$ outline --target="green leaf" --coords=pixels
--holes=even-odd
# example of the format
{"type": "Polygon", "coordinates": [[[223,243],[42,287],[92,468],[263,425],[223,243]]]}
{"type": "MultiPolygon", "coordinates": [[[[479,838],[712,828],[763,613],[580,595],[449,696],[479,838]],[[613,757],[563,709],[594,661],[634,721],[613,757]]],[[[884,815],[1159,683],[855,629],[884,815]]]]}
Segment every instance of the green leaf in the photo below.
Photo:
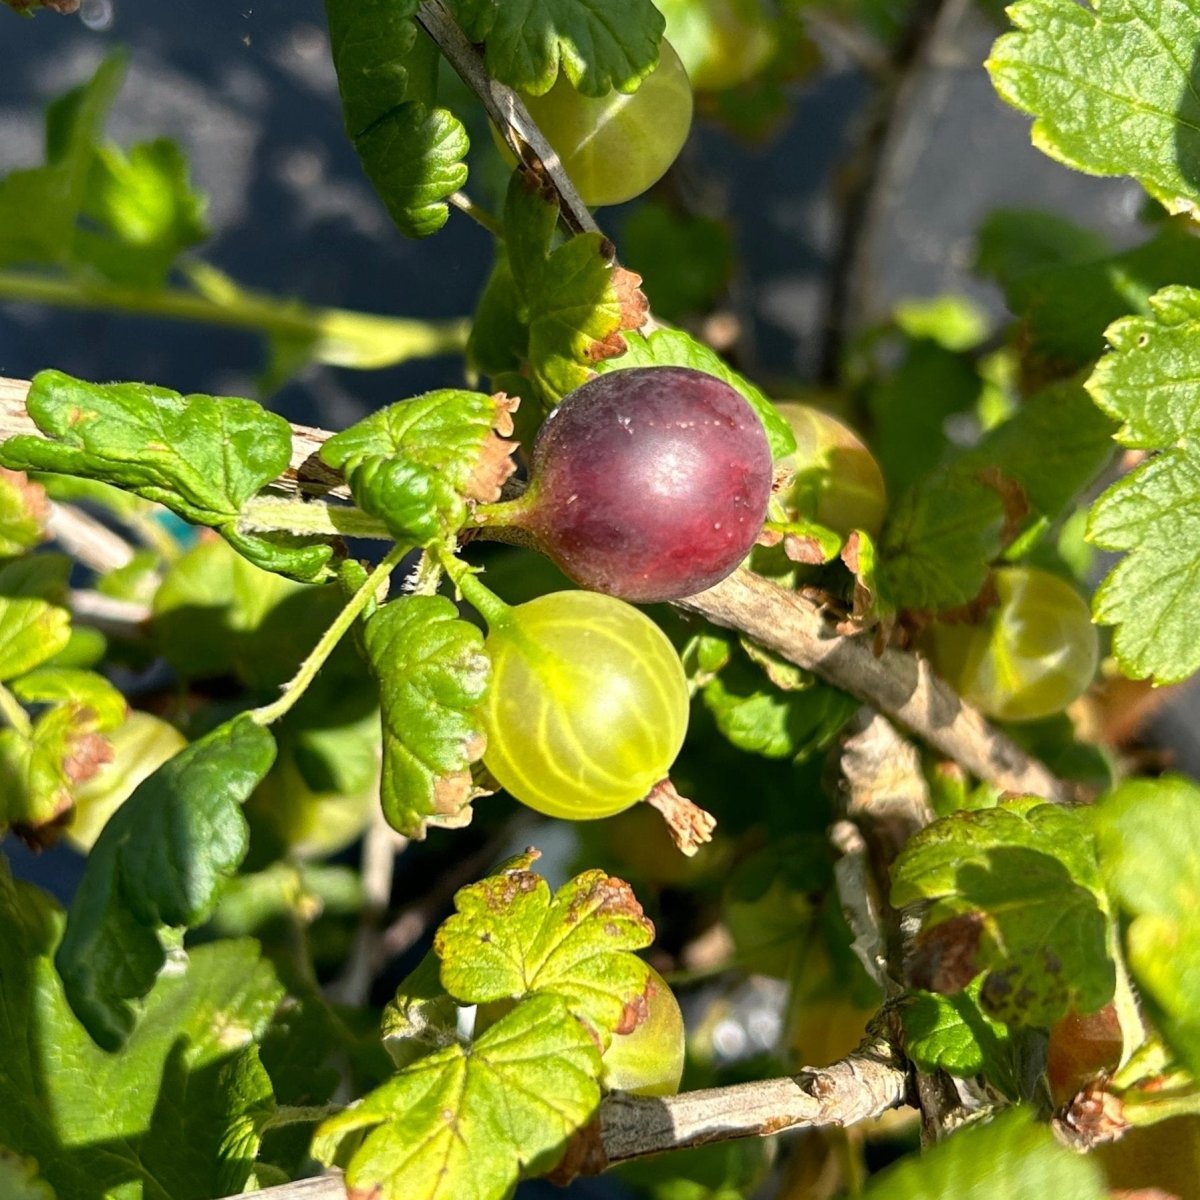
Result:
{"type": "Polygon", "coordinates": [[[449,217],[445,199],[465,183],[468,169],[463,161],[470,143],[462,123],[446,109],[428,106],[424,88],[410,88],[410,75],[419,76],[422,67],[413,57],[425,55],[424,38],[419,40],[413,18],[418,6],[414,0],[326,0],[332,56],[337,73],[346,129],[367,174],[399,229],[408,236],[421,237],[437,232],[449,217]]]}
{"type": "Polygon", "coordinates": [[[203,240],[209,233],[203,221],[207,198],[191,188],[186,157],[172,141],[162,139],[133,146],[127,155],[114,145],[99,148],[91,168],[82,215],[86,223],[76,231],[73,259],[92,265],[111,281],[149,288],[161,287],[179,253],[203,240]]]}
{"type": "MultiPolygon", "coordinates": [[[[519,320],[529,329],[525,349],[529,370],[544,405],[549,407],[590,378],[599,361],[621,353],[627,344],[620,331],[640,325],[645,318],[644,298],[636,289],[638,278],[612,264],[612,245],[595,232],[575,235],[552,249],[559,209],[550,197],[539,192],[524,172],[512,175],[506,197],[504,221],[507,257],[519,320]]],[[[509,327],[501,332],[515,346],[515,331],[509,327]]]]}
{"type": "Polygon", "coordinates": [[[650,945],[654,932],[628,884],[599,870],[586,871],[567,883],[552,896],[545,880],[521,864],[459,890],[455,897],[456,914],[442,923],[433,945],[442,960],[441,977],[444,988],[460,1002],[483,1003],[549,993],[563,998],[576,1018],[587,1023],[606,1047],[613,1031],[630,1019],[627,1010],[647,988],[648,966],[631,951],[650,945]]]}
{"type": "Polygon", "coordinates": [[[1014,1089],[1012,1054],[1009,1030],[1004,1023],[993,1019],[981,1006],[979,994],[982,982],[982,976],[951,997],[916,989],[901,1013],[907,1054],[919,1069],[929,1072],[941,1070],[960,1078],[983,1074],[994,1084],[1004,1086],[1011,1096],[1014,1089]]]}
{"type": "Polygon", "coordinates": [[[1193,13],[1158,0],[1142,7],[1129,0],[1095,0],[1089,8],[1070,0],[1022,0],[1007,10],[1016,30],[998,39],[986,64],[998,94],[1011,105],[1034,116],[1033,141],[1045,153],[1066,165],[1098,175],[1132,175],[1171,212],[1194,213],[1200,200],[1200,108],[1193,80],[1192,50],[1197,36],[1193,13]]]}
{"type": "Polygon", "coordinates": [[[70,613],[64,604],[71,561],[63,554],[39,554],[5,562],[0,567],[0,681],[8,681],[33,669],[65,648],[70,638],[70,613]]]}
{"type": "Polygon", "coordinates": [[[938,821],[914,836],[893,865],[892,903],[898,907],[928,901],[914,959],[914,983],[953,995],[982,971],[981,1006],[993,1017],[1013,1024],[1049,1027],[1070,1008],[1082,1013],[1095,1011],[1112,997],[1115,971],[1107,949],[1107,906],[1089,830],[1081,813],[1022,797],[989,809],[959,812],[938,821]]]}
{"type": "Polygon", "coordinates": [[[74,901],[56,961],[71,1006],[99,1045],[112,1051],[124,1045],[134,1028],[143,1001],[165,959],[160,929],[195,926],[212,911],[222,883],[233,874],[247,850],[247,830],[240,806],[268,771],[276,752],[272,735],[245,715],[234,718],[186,748],[144,780],[105,826],[90,855],[74,901]]]}
{"type": "Polygon", "coordinates": [[[666,21],[649,0],[454,0],[453,7],[471,40],[485,43],[485,61],[489,74],[518,91],[538,96],[550,90],[561,69],[579,92],[598,97],[613,89],[631,93],[656,64],[666,21]]]}
{"type": "Polygon", "coordinates": [[[427,826],[458,827],[470,821],[473,789],[469,765],[481,758],[486,740],[476,711],[490,679],[490,661],[483,649],[484,637],[477,627],[459,618],[454,602],[442,596],[409,596],[381,606],[365,625],[365,642],[368,658],[379,681],[383,731],[382,807],[390,824],[406,836],[423,838],[427,826]]]}
{"type": "Polygon", "coordinates": [[[169,508],[187,520],[220,529],[245,556],[306,578],[320,574],[331,553],[329,546],[311,545],[283,551],[272,540],[238,532],[237,523],[246,502],[290,465],[291,435],[289,423],[250,400],[196,394],[187,396],[162,388],[136,383],[90,384],[54,370],[36,375],[26,401],[27,411],[45,436],[20,435],[0,444],[0,463],[13,469],[40,470],[84,477],[116,485],[169,508]]]}
{"type": "Polygon", "coordinates": [[[1160,779],[1128,781],[1104,799],[1095,812],[1095,830],[1101,866],[1115,902],[1129,920],[1125,932],[1126,959],[1139,991],[1169,1044],[1193,1075],[1200,1074],[1200,932],[1194,919],[1200,899],[1200,787],[1183,777],[1171,776],[1160,779]]]}
{"type": "Polygon", "coordinates": [[[804,758],[828,745],[852,714],[860,707],[860,702],[842,691],[824,684],[806,672],[801,672],[786,686],[780,686],[751,663],[744,654],[738,653],[703,685],[703,701],[723,735],[737,748],[769,758],[804,758]]]}
{"type": "Polygon", "coordinates": [[[1113,457],[1114,421],[1098,408],[1084,388],[1074,381],[1051,385],[1026,398],[1011,417],[988,432],[975,447],[955,462],[957,469],[981,472],[993,467],[1005,478],[1019,485],[1033,515],[1054,521],[1098,475],[1113,457]]]}
{"type": "Polygon", "coordinates": [[[465,184],[469,173],[463,160],[469,148],[469,138],[460,120],[447,110],[413,102],[398,106],[353,140],[367,175],[399,230],[409,237],[425,237],[438,231],[447,221],[449,210],[445,199],[465,184]]]}
{"type": "Polygon", "coordinates": [[[30,885],[12,882],[6,864],[0,862],[0,1009],[13,1027],[32,1034],[9,1039],[0,1076],[0,1144],[31,1161],[60,1200],[87,1197],[102,1200],[169,1195],[174,1200],[200,1200],[241,1190],[249,1163],[230,1137],[269,1094],[269,1083],[253,1070],[253,1042],[264,1034],[282,993],[274,973],[251,941],[227,941],[191,950],[186,971],[162,975],[147,998],[143,1020],[118,1056],[97,1048],[70,1011],[51,959],[62,928],[62,914],[51,899],[30,885]]]}
{"type": "Polygon", "coordinates": [[[625,334],[626,352],[618,358],[609,359],[595,365],[599,373],[631,367],[666,365],[687,367],[703,371],[724,381],[742,395],[762,420],[774,460],[778,460],[795,450],[795,437],[786,420],[758,388],[728,367],[716,353],[680,330],[660,329],[647,336],[636,333],[625,334]]]}
{"type": "Polygon", "coordinates": [[[999,1197],[1053,1197],[1057,1200],[1107,1200],[1110,1194],[1099,1164],[1062,1146],[1047,1127],[1036,1123],[1028,1110],[1019,1109],[1004,1113],[986,1123],[976,1123],[957,1132],[919,1157],[911,1156],[874,1177],[862,1200],[995,1200],[999,1197]]]}
{"type": "Polygon", "coordinates": [[[477,485],[476,472],[483,469],[496,427],[511,428],[504,398],[457,389],[441,389],[381,409],[323,443],[320,454],[324,463],[344,473],[356,501],[362,509],[382,518],[399,541],[423,546],[456,533],[466,519],[466,499],[477,485]]]}
{"type": "Polygon", "coordinates": [[[347,1183],[352,1192],[385,1200],[499,1200],[510,1195],[520,1175],[545,1173],[559,1160],[571,1135],[588,1122],[599,1102],[599,1053],[589,1033],[570,1014],[561,996],[538,995],[523,1002],[468,1047],[453,1045],[416,1061],[355,1105],[321,1124],[312,1152],[323,1162],[332,1162],[345,1136],[370,1131],[346,1164],[347,1183]]]}
{"type": "Polygon", "coordinates": [[[91,80],[52,102],[47,112],[46,165],[12,172],[0,181],[0,263],[65,263],[72,252],[76,220],[85,201],[96,147],[105,119],[125,76],[126,54],[116,52],[101,62],[91,80]]]}
{"type": "MultiPolygon", "coordinates": [[[[1086,242],[1063,252],[1062,258],[1020,257],[1016,248],[1001,253],[985,241],[981,253],[981,269],[985,263],[1004,289],[1009,308],[1020,320],[1019,342],[1022,352],[1042,371],[1069,373],[1093,363],[1103,348],[1103,332],[1114,320],[1129,314],[1151,315],[1150,298],[1157,290],[1173,283],[1200,286],[1200,243],[1186,230],[1169,223],[1143,244],[1115,254],[1102,244],[1089,250],[1086,242]]],[[[1049,220],[1049,214],[1024,214],[1029,222],[1049,220]]],[[[1093,235],[1079,231],[1079,236],[1095,240],[1093,235]]],[[[1040,227],[1032,225],[1031,236],[1040,227]]]]}
{"type": "Polygon", "coordinates": [[[404,99],[408,84],[408,58],[417,37],[414,19],[419,0],[326,0],[325,7],[329,28],[332,57],[337,74],[347,132],[354,138],[370,127],[404,99]]]}
{"type": "Polygon", "coordinates": [[[1098,364],[1086,386],[1099,406],[1122,424],[1116,436],[1124,445],[1164,450],[1110,487],[1092,506],[1087,539],[1103,549],[1129,552],[1110,572],[1093,598],[1093,612],[1097,622],[1117,626],[1112,645],[1123,670],[1132,677],[1151,676],[1158,684],[1183,679],[1200,667],[1200,645],[1193,635],[1200,612],[1193,578],[1199,562],[1195,548],[1200,544],[1200,459],[1195,436],[1200,429],[1200,413],[1194,382],[1196,349],[1200,344],[1200,291],[1172,286],[1151,297],[1152,317],[1122,318],[1105,332],[1112,349],[1098,364]]]}
{"type": "Polygon", "coordinates": [[[40,484],[30,480],[24,473],[8,471],[0,467],[0,557],[16,556],[34,547],[45,538],[44,522],[49,513],[45,491],[40,484]]]}
{"type": "Polygon", "coordinates": [[[1005,516],[1001,495],[965,471],[944,470],[926,478],[903,494],[891,507],[878,551],[876,581],[882,598],[893,607],[934,612],[963,605],[975,598],[986,580],[992,560],[1000,553],[1005,516]]]}

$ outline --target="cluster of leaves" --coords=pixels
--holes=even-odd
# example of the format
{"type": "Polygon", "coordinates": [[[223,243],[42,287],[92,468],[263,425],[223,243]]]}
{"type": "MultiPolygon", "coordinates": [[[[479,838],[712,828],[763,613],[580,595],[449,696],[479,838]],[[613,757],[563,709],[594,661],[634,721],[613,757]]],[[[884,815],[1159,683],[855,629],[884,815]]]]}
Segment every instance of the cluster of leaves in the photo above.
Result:
{"type": "MultiPolygon", "coordinates": [[[[311,1155],[343,1167],[356,1194],[504,1197],[520,1178],[549,1172],[600,1105],[601,1053],[642,1014],[652,925],[617,872],[637,878],[666,914],[678,888],[732,946],[723,973],[785,981],[785,1019],[768,1068],[782,1072],[849,1054],[883,995],[877,967],[843,912],[817,761],[859,706],[852,698],[740,637],[656,614],[681,648],[698,704],[677,773],[723,823],[705,862],[665,864],[641,809],[580,837],[583,852],[612,860],[552,893],[526,855],[458,893],[428,955],[396,990],[378,1039],[318,988],[321,928],[342,956],[362,899],[352,872],[308,862],[361,833],[378,795],[387,823],[410,839],[471,822],[484,739],[477,712],[490,672],[482,634],[436,586],[477,501],[493,501],[547,410],[595,372],[637,365],[687,365],[725,378],[758,412],[777,460],[796,448],[790,428],[762,391],[680,328],[643,333],[648,301],[602,235],[563,233],[554,191],[522,169],[507,184],[495,261],[466,346],[469,370],[492,390],[441,389],[388,407],[324,442],[320,461],[346,484],[354,507],[291,502],[275,485],[292,467],[291,428],[253,401],[39,374],[25,405],[38,430],[0,445],[0,778],[0,824],[48,842],[112,750],[128,706],[97,664],[168,662],[187,700],[153,697],[191,742],[134,788],[95,842],[70,913],[0,871],[0,998],[21,1038],[0,1088],[0,1182],[39,1198],[155,1185],[175,1196],[209,1196],[297,1177],[311,1155]],[[131,563],[92,581],[101,594],[148,605],[147,637],[107,646],[70,627],[66,558],[43,552],[45,502],[31,471],[60,499],[87,499],[148,542],[131,563]],[[412,591],[384,603],[341,539],[368,532],[418,560],[412,591]],[[221,535],[178,546],[153,505],[221,535]],[[97,1111],[78,1082],[134,1098],[97,1111]],[[333,1106],[336,1060],[359,1102],[333,1106]],[[325,633],[354,624],[355,641],[333,652],[325,633]],[[315,683],[301,661],[317,645],[326,663],[315,683]],[[743,804],[750,761],[757,804],[743,804]]],[[[867,420],[893,502],[878,538],[785,518],[773,524],[808,553],[753,561],[785,586],[814,588],[859,625],[906,628],[984,605],[995,565],[1025,559],[1084,580],[1090,544],[1124,553],[1094,599],[1125,673],[1170,683],[1196,671],[1193,350],[1200,337],[1200,265],[1186,220],[1196,212],[1196,100],[1180,52],[1192,39],[1179,12],[1026,0],[988,63],[1000,94],[1035,116],[1038,145],[1083,170],[1133,175],[1174,215],[1141,246],[1115,254],[1082,229],[1032,213],[998,213],[981,231],[978,270],[1002,285],[1015,322],[999,351],[975,311],[956,300],[907,305],[853,346],[840,399],[867,420]],[[1113,440],[1148,457],[1089,506],[1082,500],[1112,462],[1113,440]]],[[[1064,717],[1019,735],[1100,798],[1086,811],[996,793],[927,764],[939,818],[910,838],[890,869],[890,908],[915,925],[899,1019],[913,1067],[985,1085],[991,1102],[1044,1106],[1045,1048],[1072,1017],[1112,1011],[1123,1042],[1108,1089],[1125,1125],[1196,1113],[1200,1049],[1200,950],[1191,918],[1199,885],[1192,844],[1200,789],[1182,778],[1111,782],[1064,717]]],[[[401,355],[402,332],[328,312],[283,315],[181,255],[203,238],[203,204],[174,145],[103,146],[99,132],[124,68],[117,57],[49,110],[45,163],[0,181],[0,267],[18,265],[152,298],[181,270],[208,303],[254,307],[273,338],[275,377],[311,357],[378,365],[401,355]]],[[[468,121],[452,88],[439,106],[439,55],[416,0],[325,0],[346,128],[381,199],[403,233],[435,233],[467,176],[468,121]]],[[[492,80],[530,94],[546,93],[561,70],[584,95],[634,90],[655,64],[665,20],[649,0],[549,0],[534,7],[456,0],[447,5],[492,80]]],[[[871,1181],[867,1196],[1106,1195],[1097,1165],[1069,1154],[1023,1112],[1011,1112],[871,1181]]],[[[728,273],[710,223],[663,221],[666,207],[640,210],[648,290],[681,244],[710,270],[671,278],[680,316],[712,302],[728,273]]],[[[760,131],[779,110],[799,5],[781,3],[757,75],[709,99],[732,126],[760,131]]],[[[642,1168],[638,1181],[654,1195],[749,1192],[770,1160],[745,1152],[642,1168]]],[[[551,568],[517,551],[489,561],[490,579],[513,601],[551,586],[551,568]]],[[[692,1082],[726,1083],[730,1066],[701,1030],[692,1082]]],[[[894,23],[880,10],[867,25],[885,43],[894,23]]]]}

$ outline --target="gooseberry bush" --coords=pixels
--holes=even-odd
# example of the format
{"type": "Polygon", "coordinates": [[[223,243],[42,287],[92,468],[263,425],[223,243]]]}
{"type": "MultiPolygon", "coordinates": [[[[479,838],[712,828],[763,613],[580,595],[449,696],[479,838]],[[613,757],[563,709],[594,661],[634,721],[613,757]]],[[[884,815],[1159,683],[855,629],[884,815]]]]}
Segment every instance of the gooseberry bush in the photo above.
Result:
{"type": "MultiPolygon", "coordinates": [[[[697,201],[697,158],[679,165],[693,122],[768,138],[832,43],[875,67],[883,124],[864,132],[864,147],[884,155],[937,6],[750,0],[325,0],[326,32],[347,135],[398,237],[429,238],[451,219],[487,229],[494,257],[469,321],[387,316],[305,304],[246,287],[201,257],[206,211],[182,148],[162,138],[118,146],[104,131],[128,62],[118,50],[47,108],[44,159],[0,178],[0,302],[105,310],[251,329],[268,347],[257,396],[180,394],[165,380],[97,381],[41,361],[0,379],[0,966],[0,1196],[17,1200],[202,1200],[258,1192],[289,1200],[498,1200],[543,1179],[615,1198],[1200,1196],[1200,784],[1174,770],[1147,727],[1200,666],[1196,431],[1200,350],[1200,120],[1193,77],[1200,30],[1185,7],[1136,10],[1125,0],[1018,0],[984,66],[1000,97],[1033,119],[1035,145],[1069,168],[1134,179],[1146,191],[1141,243],[1117,252],[1060,215],[998,210],[978,230],[976,272],[1003,294],[1009,316],[995,328],[961,296],[906,301],[885,322],[838,310],[821,379],[772,375],[731,332],[731,227],[697,201]],[[424,357],[444,365],[441,387],[397,399],[338,432],[293,424],[268,406],[272,393],[313,366],[376,371],[424,357]],[[78,871],[64,904],[28,880],[31,849],[78,871]],[[632,200],[625,248],[603,207],[632,200]]],[[[6,0],[5,47],[18,56],[24,32],[77,0],[6,0]]],[[[859,168],[844,263],[880,170],[859,168]]]]}

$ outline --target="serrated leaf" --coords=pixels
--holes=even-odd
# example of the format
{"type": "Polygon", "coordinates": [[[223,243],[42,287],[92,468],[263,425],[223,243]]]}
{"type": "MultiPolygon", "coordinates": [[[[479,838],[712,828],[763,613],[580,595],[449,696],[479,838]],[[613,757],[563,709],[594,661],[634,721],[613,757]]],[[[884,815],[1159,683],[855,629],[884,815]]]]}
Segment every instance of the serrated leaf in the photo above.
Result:
{"type": "Polygon", "coordinates": [[[417,37],[414,19],[419,0],[325,0],[332,57],[337,74],[347,132],[353,138],[362,133],[404,99],[408,83],[407,58],[417,37]]]}
{"type": "Polygon", "coordinates": [[[1115,971],[1107,949],[1107,907],[1089,829],[1080,813],[1021,797],[990,809],[957,813],[936,822],[912,838],[893,866],[892,903],[898,907],[928,901],[914,958],[915,983],[952,995],[982,971],[981,1004],[994,1018],[1013,1024],[1049,1027],[1069,1009],[1091,1013],[1112,998],[1115,971]]]}
{"type": "Polygon", "coordinates": [[[70,1011],[51,959],[62,928],[62,913],[51,899],[31,886],[14,882],[0,859],[0,1009],[14,1028],[38,1033],[9,1039],[0,1076],[0,1144],[37,1163],[41,1176],[61,1200],[159,1195],[195,1200],[239,1190],[248,1161],[226,1138],[263,1099],[264,1077],[258,1076],[255,1090],[241,1061],[264,1033],[283,991],[253,941],[227,941],[191,950],[186,971],[160,978],[147,998],[143,1021],[118,1056],[97,1048],[70,1011]]]}
{"type": "Polygon", "coordinates": [[[346,1164],[347,1184],[354,1193],[391,1200],[499,1200],[510,1195],[520,1175],[543,1173],[555,1164],[573,1133],[587,1123],[599,1103],[599,1053],[590,1035],[571,1015],[563,997],[539,994],[521,1003],[469,1047],[451,1046],[416,1061],[354,1106],[321,1124],[312,1151],[322,1162],[332,1162],[344,1137],[366,1130],[370,1131],[346,1164]]]}
{"type": "Polygon", "coordinates": [[[1016,30],[998,39],[986,64],[997,92],[1011,105],[1034,116],[1033,141],[1038,148],[1064,164],[1098,175],[1132,175],[1171,212],[1194,212],[1200,202],[1200,106],[1192,76],[1191,51],[1196,39],[1195,15],[1187,8],[1156,0],[1141,6],[1129,0],[1096,0],[1088,7],[1070,0],[1022,0],[1007,10],[1016,30]]]}
{"type": "Polygon", "coordinates": [[[506,257],[520,321],[529,329],[525,349],[529,371],[547,408],[589,379],[600,361],[622,353],[627,344],[621,332],[643,324],[647,310],[645,298],[637,289],[641,278],[613,264],[611,244],[596,233],[577,234],[551,249],[559,212],[552,198],[541,193],[524,173],[513,174],[505,202],[506,257]]]}
{"type": "Polygon", "coordinates": [[[44,488],[22,472],[15,472],[0,468],[0,557],[19,555],[35,546],[45,538],[45,521],[50,512],[44,488]]]}
{"type": "Polygon", "coordinates": [[[331,553],[328,546],[307,545],[288,548],[268,538],[238,532],[237,523],[244,503],[287,468],[292,453],[289,423],[250,400],[197,394],[187,396],[162,388],[137,383],[91,384],[56,371],[42,371],[34,378],[25,407],[45,437],[21,435],[0,443],[0,463],[11,468],[76,475],[116,485],[171,509],[186,520],[220,529],[243,554],[307,579],[320,574],[331,553]]]}
{"type": "Polygon", "coordinates": [[[1200,787],[1178,775],[1155,780],[1133,780],[1122,785],[1102,801],[1095,813],[1095,829],[1101,867],[1117,905],[1130,920],[1125,931],[1126,959],[1132,975],[1168,1043],[1193,1075],[1200,1073],[1200,933],[1195,918],[1200,895],[1200,787]]]}
{"type": "Polygon", "coordinates": [[[656,66],[665,20],[649,0],[457,0],[452,4],[471,40],[485,43],[485,60],[489,73],[516,90],[537,96],[549,91],[561,69],[579,92],[598,97],[613,89],[629,92],[656,66]]]}
{"type": "Polygon", "coordinates": [[[689,367],[716,376],[742,395],[763,422],[773,458],[778,460],[796,449],[795,436],[786,420],[758,388],[726,365],[716,353],[680,330],[660,329],[647,336],[633,332],[625,334],[626,352],[620,356],[595,365],[599,373],[633,367],[662,365],[689,367]]]}
{"type": "Polygon", "coordinates": [[[413,59],[426,51],[413,19],[418,6],[415,0],[325,0],[332,55],[337,74],[346,129],[366,173],[399,229],[408,236],[423,237],[439,230],[448,218],[446,198],[465,183],[468,170],[464,161],[470,142],[462,123],[449,110],[429,106],[426,87],[410,87],[423,73],[422,63],[413,59]]]}
{"type": "Polygon", "coordinates": [[[826,746],[860,705],[859,701],[805,673],[798,685],[785,689],[776,685],[740,653],[703,685],[702,698],[722,734],[737,748],[769,758],[805,758],[826,746]]]}
{"type": "Polygon", "coordinates": [[[1003,1086],[1011,1095],[1014,1089],[1013,1069],[1009,1030],[1003,1022],[996,1021],[981,1007],[979,993],[982,982],[981,977],[950,997],[916,988],[901,1012],[906,1052],[917,1067],[928,1072],[941,1070],[960,1078],[983,1074],[994,1084],[1003,1086]]]}
{"type": "Polygon", "coordinates": [[[444,988],[460,1002],[482,1003],[548,993],[563,997],[576,1017],[590,1025],[604,1046],[615,1029],[636,1024],[637,1011],[628,1011],[646,990],[648,966],[632,952],[650,944],[655,933],[628,884],[599,870],[584,871],[552,895],[545,880],[524,867],[501,872],[460,890],[455,897],[456,914],[444,921],[435,938],[435,949],[442,960],[441,977],[444,988]]]}
{"type": "Polygon", "coordinates": [[[509,410],[502,398],[458,389],[441,389],[395,404],[372,414],[323,443],[320,454],[326,464],[344,473],[358,506],[383,519],[398,540],[421,546],[455,533],[466,519],[466,498],[472,494],[473,477],[484,458],[494,430],[512,431],[509,410]]]}
{"type": "Polygon", "coordinates": [[[469,766],[481,757],[486,741],[477,712],[491,675],[481,630],[459,618],[456,606],[445,596],[409,596],[381,606],[366,624],[364,639],[368,658],[379,682],[383,732],[382,808],[390,824],[406,836],[422,838],[428,825],[457,827],[470,821],[473,792],[469,766]]]}
{"type": "Polygon", "coordinates": [[[90,171],[82,215],[85,222],[76,230],[73,254],[75,261],[91,265],[112,281],[148,288],[161,287],[179,253],[203,240],[208,232],[204,222],[206,198],[191,188],[186,157],[172,141],[160,139],[132,146],[127,155],[115,146],[104,146],[98,149],[90,171]]]}
{"type": "Polygon", "coordinates": [[[92,163],[102,126],[124,78],[126,55],[118,52],[102,60],[91,80],[53,101],[47,110],[46,165],[13,171],[0,181],[0,263],[66,263],[72,251],[75,223],[85,200],[92,163]]]}
{"type": "Polygon", "coordinates": [[[894,608],[937,611],[963,605],[975,598],[986,580],[991,562],[999,553],[1005,518],[1003,503],[996,491],[965,472],[945,470],[928,477],[902,495],[891,507],[879,546],[874,576],[882,600],[894,608]]]}
{"type": "Polygon", "coordinates": [[[1194,435],[1200,430],[1200,413],[1194,382],[1196,347],[1200,345],[1200,291],[1172,286],[1150,298],[1153,316],[1123,318],[1105,331],[1112,350],[1100,361],[1086,386],[1099,406],[1122,424],[1116,436],[1125,445],[1164,451],[1115,483],[1092,506],[1087,533],[1088,540],[1103,549],[1129,552],[1111,571],[1093,598],[1093,612],[1097,622],[1117,626],[1112,645],[1123,670],[1132,677],[1150,676],[1159,683],[1181,680],[1200,667],[1200,648],[1192,634],[1199,609],[1192,581],[1197,565],[1196,547],[1200,538],[1200,460],[1194,435]]]}
{"type": "Polygon", "coordinates": [[[39,553],[0,564],[0,681],[10,680],[35,668],[65,648],[70,638],[70,614],[64,603],[71,563],[65,555],[39,553]]]}
{"type": "Polygon", "coordinates": [[[957,1132],[918,1157],[911,1156],[874,1177],[862,1200],[995,1200],[999,1197],[1053,1197],[1057,1200],[1108,1200],[1110,1194],[1100,1167],[1092,1158],[1079,1155],[1059,1143],[1047,1126],[1036,1123],[1029,1111],[1019,1109],[1002,1114],[987,1123],[976,1123],[957,1132]]]}
{"type": "Polygon", "coordinates": [[[463,124],[448,110],[413,102],[398,106],[353,140],[364,169],[399,230],[409,237],[425,237],[439,230],[449,217],[446,198],[466,184],[468,169],[464,161],[470,142],[463,124]]]}
{"type": "Polygon", "coordinates": [[[159,935],[161,929],[194,926],[212,911],[222,883],[232,875],[247,851],[247,828],[240,806],[265,775],[276,754],[272,735],[244,714],[224,724],[190,745],[145,779],[106,825],[90,854],[55,961],[71,1005],[98,1045],[114,1051],[127,1041],[165,956],[159,935]]]}

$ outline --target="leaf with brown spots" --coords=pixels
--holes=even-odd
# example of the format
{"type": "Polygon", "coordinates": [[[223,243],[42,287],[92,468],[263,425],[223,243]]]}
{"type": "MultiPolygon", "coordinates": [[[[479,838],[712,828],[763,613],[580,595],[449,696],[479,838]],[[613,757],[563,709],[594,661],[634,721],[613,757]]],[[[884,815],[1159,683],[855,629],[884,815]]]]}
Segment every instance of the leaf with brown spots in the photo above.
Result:
{"type": "Polygon", "coordinates": [[[462,1003],[484,1003],[546,993],[563,996],[573,1013],[594,1031],[602,1046],[606,1046],[613,1031],[628,1024],[649,979],[647,965],[632,952],[650,944],[655,932],[628,884],[599,870],[586,871],[552,894],[544,879],[520,865],[459,890],[455,898],[456,914],[443,923],[434,942],[442,962],[442,985],[462,1003]]]}
{"type": "Polygon", "coordinates": [[[894,865],[892,901],[897,907],[924,904],[915,966],[919,984],[952,994],[982,971],[981,1005],[992,1017],[1013,1024],[1049,1027],[1070,1008],[1090,1013],[1108,1001],[1114,992],[1114,968],[1108,949],[1110,916],[1089,825],[1082,814],[1023,796],[989,809],[956,813],[915,834],[894,865]]]}
{"type": "Polygon", "coordinates": [[[11,685],[17,700],[46,706],[27,732],[9,726],[0,732],[0,826],[9,825],[28,843],[42,847],[56,841],[63,819],[73,803],[75,786],[94,775],[102,764],[112,760],[112,748],[104,734],[116,728],[124,718],[127,705],[121,693],[102,677],[90,672],[57,668],[41,668],[20,678],[11,685]]]}
{"type": "Polygon", "coordinates": [[[27,473],[0,468],[0,555],[7,556],[20,554],[38,544],[45,536],[45,524],[51,510],[44,489],[40,484],[30,481],[27,473]]]}

